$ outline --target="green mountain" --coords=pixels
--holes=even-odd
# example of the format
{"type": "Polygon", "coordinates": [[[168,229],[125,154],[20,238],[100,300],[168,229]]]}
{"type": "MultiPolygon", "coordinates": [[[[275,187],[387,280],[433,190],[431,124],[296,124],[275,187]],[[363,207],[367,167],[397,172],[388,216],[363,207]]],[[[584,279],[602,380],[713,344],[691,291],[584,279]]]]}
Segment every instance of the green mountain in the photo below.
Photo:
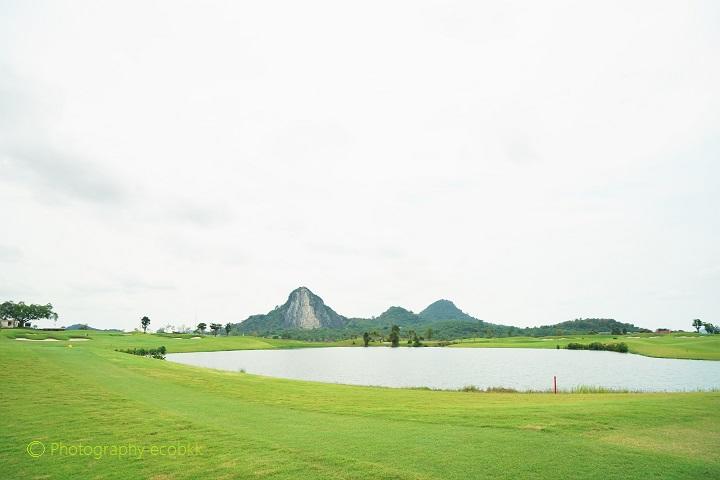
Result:
{"type": "Polygon", "coordinates": [[[419,318],[425,322],[431,322],[447,320],[456,320],[477,321],[477,319],[463,312],[450,300],[441,299],[434,302],[419,313],[419,318]]]}
{"type": "Polygon", "coordinates": [[[646,329],[641,329],[632,324],[619,322],[613,319],[597,318],[588,318],[584,319],[578,319],[567,321],[552,325],[548,325],[534,328],[538,330],[554,330],[568,332],[624,332],[635,332],[646,329]]]}
{"type": "Polygon", "coordinates": [[[413,325],[420,323],[420,317],[416,314],[402,307],[393,306],[374,319],[366,320],[368,319],[361,319],[360,322],[376,323],[380,325],[390,325],[388,326],[396,325],[400,326],[413,325]]]}

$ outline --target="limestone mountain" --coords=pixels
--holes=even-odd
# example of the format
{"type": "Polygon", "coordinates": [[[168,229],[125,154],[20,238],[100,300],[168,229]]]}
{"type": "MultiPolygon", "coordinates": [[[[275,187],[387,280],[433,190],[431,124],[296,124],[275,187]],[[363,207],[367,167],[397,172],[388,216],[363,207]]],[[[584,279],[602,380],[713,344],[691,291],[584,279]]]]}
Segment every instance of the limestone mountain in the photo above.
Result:
{"type": "Polygon", "coordinates": [[[254,315],[237,325],[237,329],[242,332],[263,332],[279,330],[292,330],[297,329],[308,330],[320,328],[343,328],[347,322],[346,318],[336,313],[333,309],[326,305],[322,299],[306,287],[301,287],[292,291],[284,304],[263,315],[254,315]]]}

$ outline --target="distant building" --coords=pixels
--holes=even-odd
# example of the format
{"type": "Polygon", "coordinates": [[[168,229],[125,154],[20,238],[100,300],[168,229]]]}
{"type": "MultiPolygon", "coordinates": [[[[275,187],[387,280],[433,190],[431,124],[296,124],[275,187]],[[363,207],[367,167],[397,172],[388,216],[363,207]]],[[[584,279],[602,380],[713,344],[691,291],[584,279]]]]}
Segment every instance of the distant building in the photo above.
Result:
{"type": "Polygon", "coordinates": [[[1,320],[0,321],[0,328],[17,328],[18,324],[17,320],[7,320],[3,319],[1,320]]]}
{"type": "Polygon", "coordinates": [[[667,334],[671,333],[671,330],[666,328],[658,328],[660,329],[656,329],[655,332],[657,334],[667,334]]]}

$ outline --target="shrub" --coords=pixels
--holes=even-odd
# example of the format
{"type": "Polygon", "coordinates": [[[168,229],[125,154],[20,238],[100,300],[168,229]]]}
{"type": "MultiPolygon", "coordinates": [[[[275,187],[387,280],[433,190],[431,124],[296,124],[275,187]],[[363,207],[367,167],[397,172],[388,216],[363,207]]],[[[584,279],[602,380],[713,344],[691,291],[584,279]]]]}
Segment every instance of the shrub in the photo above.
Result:
{"type": "Polygon", "coordinates": [[[145,357],[148,357],[165,360],[166,346],[161,346],[155,349],[136,348],[121,350],[123,349],[116,349],[116,351],[145,357]]]}
{"type": "Polygon", "coordinates": [[[468,385],[459,390],[463,392],[484,393],[518,393],[518,391],[512,388],[502,387],[488,387],[484,389],[478,387],[473,385],[468,385]]]}
{"type": "Polygon", "coordinates": [[[575,350],[583,350],[606,351],[612,351],[620,353],[628,353],[628,346],[624,342],[616,343],[611,343],[605,344],[598,342],[593,342],[589,344],[585,344],[570,342],[566,347],[566,349],[575,350]]]}

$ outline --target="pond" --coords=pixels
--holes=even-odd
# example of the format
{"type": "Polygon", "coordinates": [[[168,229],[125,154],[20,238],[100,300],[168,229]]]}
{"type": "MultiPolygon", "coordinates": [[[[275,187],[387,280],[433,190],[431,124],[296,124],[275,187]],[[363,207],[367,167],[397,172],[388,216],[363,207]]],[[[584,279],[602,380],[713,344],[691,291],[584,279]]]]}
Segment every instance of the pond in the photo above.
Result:
{"type": "Polygon", "coordinates": [[[244,370],[249,373],[283,378],[358,385],[397,387],[428,387],[436,389],[457,389],[472,385],[479,388],[504,387],[522,391],[552,389],[553,376],[557,376],[558,390],[568,390],[580,386],[588,386],[645,391],[688,391],[720,388],[720,362],[696,360],[663,359],[611,352],[539,349],[483,348],[392,348],[333,347],[329,348],[280,349],[182,353],[166,355],[168,360],[184,364],[231,371],[244,370]]]}

